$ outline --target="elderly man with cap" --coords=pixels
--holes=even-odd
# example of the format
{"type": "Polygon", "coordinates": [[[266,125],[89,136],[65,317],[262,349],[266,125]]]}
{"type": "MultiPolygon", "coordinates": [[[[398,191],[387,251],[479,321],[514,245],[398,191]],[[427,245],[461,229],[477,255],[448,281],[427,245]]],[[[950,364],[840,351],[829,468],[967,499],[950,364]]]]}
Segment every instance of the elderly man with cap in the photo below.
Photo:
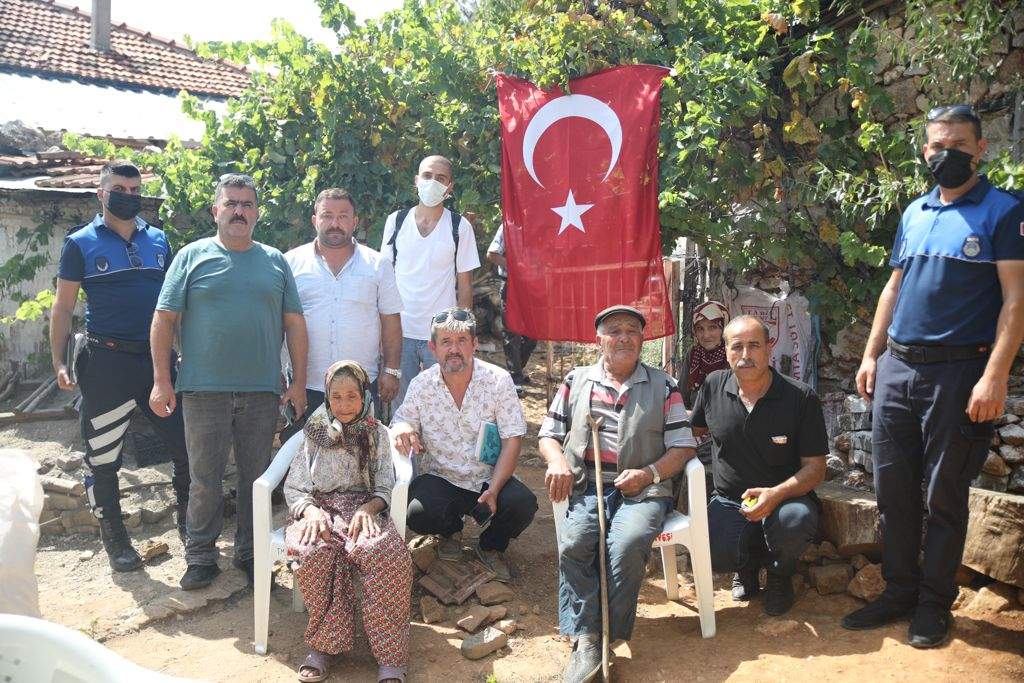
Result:
{"type": "Polygon", "coordinates": [[[646,320],[640,310],[620,304],[601,311],[595,318],[596,338],[602,354],[595,365],[574,368],[564,379],[541,426],[539,448],[548,465],[545,481],[552,501],[570,500],[559,548],[559,627],[573,642],[573,651],[564,677],[567,682],[589,681],[601,667],[601,625],[598,557],[599,549],[595,451],[601,459],[606,531],[610,641],[631,638],[638,595],[653,542],[673,504],[671,480],[694,455],[695,445],[679,389],[671,375],[639,362],[646,320]],[[588,415],[603,419],[597,444],[592,443],[588,415]]]}

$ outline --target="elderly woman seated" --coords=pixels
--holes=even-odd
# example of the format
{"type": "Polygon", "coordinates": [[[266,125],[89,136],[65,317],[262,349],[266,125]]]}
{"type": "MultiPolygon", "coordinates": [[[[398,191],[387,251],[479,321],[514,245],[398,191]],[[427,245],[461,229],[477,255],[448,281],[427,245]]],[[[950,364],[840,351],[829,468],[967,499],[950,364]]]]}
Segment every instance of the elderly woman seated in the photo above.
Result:
{"type": "Polygon", "coordinates": [[[351,650],[354,638],[354,609],[353,568],[363,584],[359,602],[366,635],[379,667],[378,681],[404,682],[408,656],[412,575],[410,555],[387,510],[395,477],[386,428],[372,416],[368,376],[356,362],[342,361],[330,366],[325,377],[325,403],[311,415],[304,428],[304,442],[295,457],[285,483],[285,495],[293,521],[287,526],[286,539],[289,555],[299,560],[296,577],[310,615],[304,638],[311,650],[297,673],[300,681],[323,681],[337,654],[351,650]]]}

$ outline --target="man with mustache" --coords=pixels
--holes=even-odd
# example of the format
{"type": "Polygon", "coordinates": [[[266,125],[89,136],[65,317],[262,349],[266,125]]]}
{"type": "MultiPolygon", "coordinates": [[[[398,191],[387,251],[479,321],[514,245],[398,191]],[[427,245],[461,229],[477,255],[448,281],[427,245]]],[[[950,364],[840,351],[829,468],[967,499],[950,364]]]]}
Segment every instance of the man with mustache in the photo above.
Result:
{"type": "Polygon", "coordinates": [[[410,483],[407,524],[416,533],[441,535],[438,553],[440,558],[455,561],[462,557],[461,533],[464,515],[472,515],[483,527],[475,553],[500,581],[510,581],[511,571],[505,554],[511,539],[519,536],[528,527],[537,511],[536,496],[514,476],[526,424],[510,373],[473,356],[477,347],[476,322],[470,310],[455,307],[442,310],[431,319],[430,349],[440,362],[414,378],[391,424],[396,446],[402,453],[417,453],[418,476],[410,483]],[[477,450],[482,428],[494,432],[491,440],[500,440],[500,448],[477,450]]]}
{"type": "Polygon", "coordinates": [[[181,392],[186,441],[190,455],[191,486],[187,517],[186,571],[179,583],[185,591],[205,587],[219,574],[217,541],[223,526],[223,477],[229,453],[233,451],[238,474],[237,489],[238,502],[233,564],[253,582],[252,484],[270,464],[272,441],[280,406],[289,401],[298,415],[305,411],[307,346],[305,322],[291,270],[280,251],[251,239],[259,215],[257,190],[251,176],[226,173],[217,184],[212,212],[217,226],[217,235],[192,242],[179,252],[167,274],[156,307],[150,338],[153,351],[154,383],[149,405],[157,415],[171,415],[177,404],[175,391],[181,392]],[[280,349],[286,335],[294,381],[285,392],[281,385],[280,349]],[[178,330],[183,357],[175,388],[169,374],[171,345],[178,330]]]}
{"type": "Polygon", "coordinates": [[[596,340],[602,353],[596,365],[575,368],[566,377],[553,400],[539,433],[539,449],[548,466],[545,480],[551,501],[570,500],[559,547],[559,630],[574,643],[563,680],[567,683],[583,683],[593,679],[601,667],[602,657],[598,506],[596,457],[600,457],[605,511],[610,642],[631,639],[639,592],[655,536],[660,533],[673,503],[672,480],[696,452],[680,391],[671,375],[639,362],[646,319],[638,308],[618,304],[602,311],[595,316],[596,340]],[[588,415],[602,418],[597,444],[593,443],[588,415]]]}
{"type": "Polygon", "coordinates": [[[456,306],[471,310],[473,305],[472,271],[480,266],[473,227],[464,217],[444,207],[444,202],[451,194],[454,187],[453,166],[444,156],[432,155],[421,160],[414,182],[419,201],[416,206],[392,213],[385,221],[381,252],[393,265],[397,284],[403,303],[401,318],[403,338],[402,342],[399,392],[393,403],[395,410],[402,403],[410,382],[419,373],[438,362],[428,345],[432,315],[441,309],[456,306]]]}
{"type": "Polygon", "coordinates": [[[303,307],[309,341],[309,355],[306,375],[307,413],[293,430],[324,401],[322,378],[332,363],[342,359],[356,361],[367,372],[376,415],[380,417],[382,406],[396,397],[399,387],[399,366],[402,343],[401,312],[403,308],[391,263],[378,252],[357,242],[354,233],[360,222],[354,198],[343,188],[328,188],[317,195],[311,220],[316,234],[315,240],[286,252],[285,258],[292,270],[303,307]],[[378,359],[382,356],[384,367],[379,367],[378,359]]]}
{"type": "Polygon", "coordinates": [[[880,297],[856,381],[859,394],[872,402],[872,442],[873,472],[884,541],[882,572],[887,587],[879,599],[843,618],[842,627],[853,630],[874,628],[909,618],[908,644],[920,648],[936,647],[948,641],[951,623],[950,608],[958,592],[954,578],[963,556],[968,520],[969,485],[984,465],[993,433],[993,420],[1003,414],[1010,369],[1024,337],[1024,204],[1019,196],[994,187],[977,169],[987,148],[979,117],[969,104],[933,108],[927,115],[923,156],[937,185],[904,210],[890,261],[892,273],[880,297]],[[923,562],[919,562],[924,521],[923,562]]]}
{"type": "Polygon", "coordinates": [[[699,390],[691,417],[694,433],[712,436],[713,475],[715,491],[707,507],[712,561],[715,572],[734,572],[732,595],[735,601],[748,601],[760,592],[759,571],[765,566],[767,573],[763,610],[772,617],[787,613],[795,601],[791,578],[803,551],[816,533],[821,505],[812,490],[825,479],[828,438],[820,401],[809,386],[780,374],[770,367],[771,347],[768,327],[758,318],[744,314],[732,320],[724,329],[726,356],[730,369],[712,372],[699,390]]]}

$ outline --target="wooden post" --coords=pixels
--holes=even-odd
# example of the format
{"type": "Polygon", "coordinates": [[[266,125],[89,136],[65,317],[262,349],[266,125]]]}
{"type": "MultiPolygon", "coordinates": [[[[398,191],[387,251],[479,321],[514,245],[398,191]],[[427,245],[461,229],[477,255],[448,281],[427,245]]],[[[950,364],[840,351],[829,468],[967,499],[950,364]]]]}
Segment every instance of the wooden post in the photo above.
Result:
{"type": "Polygon", "coordinates": [[[555,379],[553,375],[554,351],[552,341],[546,341],[546,375],[545,380],[546,404],[549,405],[554,394],[553,385],[555,379]]]}

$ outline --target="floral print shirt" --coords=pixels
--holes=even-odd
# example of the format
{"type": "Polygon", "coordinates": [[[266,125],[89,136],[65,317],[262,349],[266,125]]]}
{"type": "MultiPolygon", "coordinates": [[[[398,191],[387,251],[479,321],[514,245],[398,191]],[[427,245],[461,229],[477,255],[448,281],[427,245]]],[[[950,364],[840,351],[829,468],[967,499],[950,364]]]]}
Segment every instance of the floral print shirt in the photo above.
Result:
{"type": "Polygon", "coordinates": [[[392,426],[405,421],[418,432],[425,450],[418,464],[418,474],[428,473],[441,477],[458,487],[479,492],[485,482],[490,482],[494,467],[477,460],[476,447],[481,424],[485,422],[496,423],[501,440],[526,435],[526,423],[510,373],[499,367],[474,357],[472,377],[460,409],[456,404],[440,373],[440,365],[435,365],[416,376],[410,383],[404,401],[393,417],[392,426]]]}

